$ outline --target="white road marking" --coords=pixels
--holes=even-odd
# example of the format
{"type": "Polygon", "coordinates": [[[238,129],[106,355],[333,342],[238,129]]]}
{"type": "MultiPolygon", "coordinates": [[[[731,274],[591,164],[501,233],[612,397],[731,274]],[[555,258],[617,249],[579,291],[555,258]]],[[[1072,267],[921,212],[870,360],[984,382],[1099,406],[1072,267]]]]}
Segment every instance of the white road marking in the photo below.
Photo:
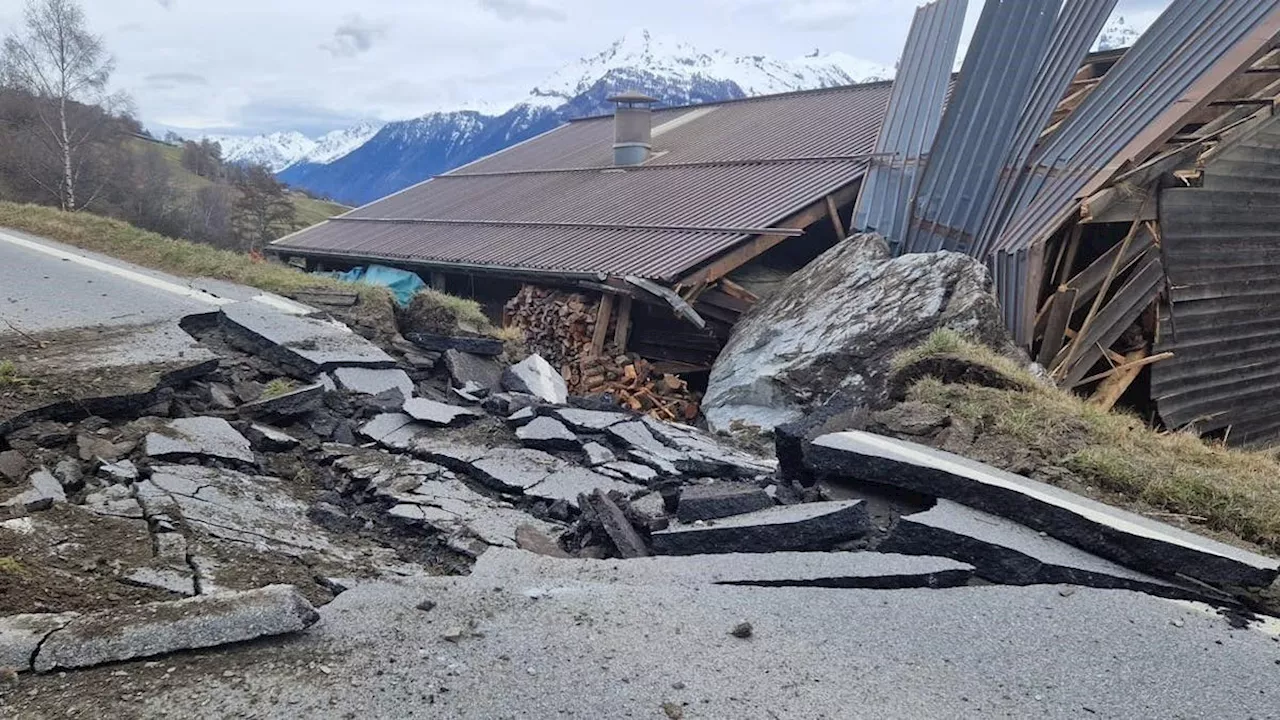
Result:
{"type": "MultiPolygon", "coordinates": [[[[220,307],[230,305],[240,301],[229,298],[222,298],[200,289],[172,282],[126,268],[0,231],[0,240],[21,247],[99,271],[149,287],[201,302],[220,307]]],[[[309,315],[314,309],[281,297],[269,294],[258,294],[252,300],[292,315],[309,315]]]]}

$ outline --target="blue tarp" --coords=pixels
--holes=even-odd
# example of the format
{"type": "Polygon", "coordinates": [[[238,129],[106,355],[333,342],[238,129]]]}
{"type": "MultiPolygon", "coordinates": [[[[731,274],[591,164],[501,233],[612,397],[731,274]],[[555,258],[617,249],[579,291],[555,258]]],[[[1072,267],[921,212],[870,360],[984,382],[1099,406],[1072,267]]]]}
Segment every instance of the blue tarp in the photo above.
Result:
{"type": "Polygon", "coordinates": [[[390,290],[398,304],[403,307],[407,306],[415,294],[427,285],[417,274],[407,271],[379,265],[357,267],[345,272],[327,272],[317,273],[344,281],[385,287],[390,290]]]}

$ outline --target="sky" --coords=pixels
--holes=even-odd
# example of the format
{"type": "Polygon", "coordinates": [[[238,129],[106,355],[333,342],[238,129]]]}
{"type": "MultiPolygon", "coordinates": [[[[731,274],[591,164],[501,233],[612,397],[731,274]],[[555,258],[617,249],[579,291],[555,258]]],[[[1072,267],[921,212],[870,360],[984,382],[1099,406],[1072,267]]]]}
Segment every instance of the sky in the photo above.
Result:
{"type": "MultiPolygon", "coordinates": [[[[502,110],[526,96],[532,87],[563,65],[600,52],[631,29],[643,28],[706,49],[721,48],[735,55],[766,55],[787,60],[811,53],[841,51],[892,67],[901,49],[917,0],[81,0],[91,31],[102,36],[117,62],[112,87],[130,93],[141,121],[154,131],[173,129],[188,135],[206,133],[247,134],[294,129],[312,136],[367,120],[386,121],[411,118],[436,110],[483,106],[502,110]]],[[[1141,29],[1156,17],[1168,0],[1121,0],[1117,11],[1141,29]]],[[[8,35],[21,20],[22,0],[0,0],[0,35],[8,35]]],[[[982,0],[970,0],[969,25],[975,24],[982,0]]]]}

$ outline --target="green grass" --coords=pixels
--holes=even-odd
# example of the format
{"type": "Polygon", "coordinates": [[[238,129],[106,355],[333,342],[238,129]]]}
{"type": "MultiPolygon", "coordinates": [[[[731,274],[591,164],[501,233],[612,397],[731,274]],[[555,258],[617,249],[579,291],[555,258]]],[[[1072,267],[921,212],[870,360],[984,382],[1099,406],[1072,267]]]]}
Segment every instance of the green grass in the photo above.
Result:
{"type": "Polygon", "coordinates": [[[952,357],[993,369],[1020,385],[1034,385],[1039,382],[1024,366],[984,345],[973,343],[960,334],[950,329],[937,329],[920,345],[902,352],[893,357],[890,363],[893,370],[900,371],[909,366],[930,358],[945,357],[952,357]]]}
{"type": "Polygon", "coordinates": [[[24,569],[20,562],[11,556],[0,556],[0,574],[4,574],[15,575],[24,573],[24,569]]]}
{"type": "Polygon", "coordinates": [[[18,204],[0,201],[0,226],[21,230],[143,266],[184,277],[206,277],[242,284],[285,295],[309,288],[330,288],[365,293],[386,291],[381,289],[347,283],[308,274],[277,262],[255,260],[246,255],[198,243],[170,238],[138,228],[120,221],[84,212],[66,213],[51,207],[18,204]]]}
{"type": "Polygon", "coordinates": [[[265,400],[282,396],[290,392],[295,389],[295,384],[287,378],[277,378],[270,381],[265,387],[262,396],[265,400]]]}
{"type": "Polygon", "coordinates": [[[9,360],[0,361],[0,388],[4,388],[12,386],[25,384],[27,382],[18,375],[17,368],[13,361],[9,360]]]}
{"type": "MultiPolygon", "coordinates": [[[[1165,432],[1153,429],[1137,417],[1124,412],[1104,410],[1071,393],[1036,382],[1026,383],[1026,390],[1011,390],[943,382],[927,377],[909,388],[908,400],[939,406],[976,427],[980,437],[974,448],[981,455],[984,448],[1004,447],[1035,459],[1037,465],[1064,467],[1087,483],[1136,506],[1194,518],[1205,526],[1280,553],[1280,463],[1273,454],[1231,449],[1184,432],[1165,432]]],[[[959,338],[934,338],[912,352],[917,359],[935,353],[985,359],[1003,373],[1019,372],[1032,377],[1014,363],[959,338]]],[[[992,456],[975,458],[999,464],[1001,454],[992,450],[992,456]]]]}

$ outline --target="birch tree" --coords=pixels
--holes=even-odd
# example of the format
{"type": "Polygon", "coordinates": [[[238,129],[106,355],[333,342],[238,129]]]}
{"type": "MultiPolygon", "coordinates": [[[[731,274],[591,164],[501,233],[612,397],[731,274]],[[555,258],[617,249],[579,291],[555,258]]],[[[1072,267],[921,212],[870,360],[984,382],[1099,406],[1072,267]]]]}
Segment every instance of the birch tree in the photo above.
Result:
{"type": "Polygon", "coordinates": [[[106,87],[115,63],[106,51],[101,38],[88,32],[82,8],[72,0],[29,0],[25,10],[23,24],[4,40],[2,72],[4,81],[43,100],[38,110],[41,134],[58,156],[59,178],[46,188],[57,195],[62,209],[72,212],[78,208],[77,185],[84,165],[86,145],[92,140],[105,113],[75,112],[74,104],[99,105],[109,114],[112,98],[106,97],[106,87]]]}

